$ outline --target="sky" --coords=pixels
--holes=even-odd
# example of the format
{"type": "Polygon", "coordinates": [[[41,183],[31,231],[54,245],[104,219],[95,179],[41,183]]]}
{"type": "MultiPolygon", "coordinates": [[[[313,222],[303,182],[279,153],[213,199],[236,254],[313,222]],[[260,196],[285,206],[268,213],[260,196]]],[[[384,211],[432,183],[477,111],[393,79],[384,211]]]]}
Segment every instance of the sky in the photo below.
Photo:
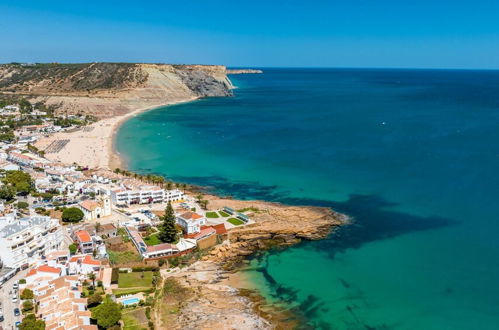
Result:
{"type": "Polygon", "coordinates": [[[285,1],[261,0],[226,0],[100,1],[59,0],[43,1],[0,1],[0,62],[91,62],[95,61],[218,64],[234,67],[366,67],[499,69],[499,1],[423,0],[416,1],[400,0],[285,1]]]}

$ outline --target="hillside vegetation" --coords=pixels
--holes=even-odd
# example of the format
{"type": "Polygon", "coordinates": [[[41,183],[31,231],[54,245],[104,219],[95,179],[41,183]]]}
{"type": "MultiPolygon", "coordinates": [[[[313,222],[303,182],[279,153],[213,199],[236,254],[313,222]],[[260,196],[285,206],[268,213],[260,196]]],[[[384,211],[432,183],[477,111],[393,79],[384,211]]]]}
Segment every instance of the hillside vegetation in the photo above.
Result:
{"type": "Polygon", "coordinates": [[[46,64],[24,64],[13,63],[0,65],[0,94],[15,96],[21,95],[33,101],[43,100],[49,105],[55,105],[58,113],[89,114],[102,118],[126,113],[137,108],[154,106],[201,97],[218,96],[230,96],[232,85],[226,75],[226,68],[222,66],[154,64],[128,63],[87,63],[65,64],[54,63],[46,64]]]}

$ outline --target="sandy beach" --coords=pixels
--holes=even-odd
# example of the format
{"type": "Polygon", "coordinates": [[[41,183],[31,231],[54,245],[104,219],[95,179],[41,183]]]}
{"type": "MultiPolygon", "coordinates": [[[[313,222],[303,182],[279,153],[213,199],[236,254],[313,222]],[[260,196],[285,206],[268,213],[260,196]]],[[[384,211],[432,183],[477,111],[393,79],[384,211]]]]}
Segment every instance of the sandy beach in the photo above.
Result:
{"type": "Polygon", "coordinates": [[[46,153],[45,157],[50,160],[61,162],[65,164],[71,164],[75,163],[81,166],[92,168],[113,169],[120,167],[124,167],[121,159],[114,147],[114,137],[117,130],[126,120],[143,112],[164,106],[193,101],[197,97],[193,97],[184,100],[165,103],[139,108],[127,114],[101,120],[95,123],[72,132],[60,132],[45,137],[39,140],[35,145],[39,149],[44,150],[53,142],[59,140],[69,140],[65,147],[56,153],[46,153]]]}

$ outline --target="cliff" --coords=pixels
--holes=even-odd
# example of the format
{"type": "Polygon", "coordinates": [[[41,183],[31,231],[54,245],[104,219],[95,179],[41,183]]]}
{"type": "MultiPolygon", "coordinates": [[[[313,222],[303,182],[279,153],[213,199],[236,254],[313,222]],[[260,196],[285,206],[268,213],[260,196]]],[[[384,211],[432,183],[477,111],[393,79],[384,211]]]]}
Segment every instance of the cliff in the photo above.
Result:
{"type": "Polygon", "coordinates": [[[232,85],[226,74],[226,68],[222,66],[124,63],[104,63],[56,64],[36,64],[32,65],[10,64],[0,65],[0,94],[21,95],[31,100],[44,101],[49,105],[57,105],[56,113],[80,114],[78,113],[90,114],[100,118],[126,114],[135,109],[203,97],[220,96],[231,96],[232,85]]]}
{"type": "Polygon", "coordinates": [[[249,225],[233,228],[229,232],[230,245],[220,245],[214,248],[205,259],[211,261],[223,264],[225,269],[231,269],[239,264],[242,259],[256,252],[277,246],[288,246],[296,244],[303,240],[317,240],[326,237],[333,228],[349,222],[349,218],[328,208],[313,207],[290,206],[260,201],[246,201],[226,199],[222,199],[215,196],[208,196],[210,209],[219,209],[224,206],[228,206],[234,209],[247,209],[253,213],[249,216],[256,222],[249,225]]]}

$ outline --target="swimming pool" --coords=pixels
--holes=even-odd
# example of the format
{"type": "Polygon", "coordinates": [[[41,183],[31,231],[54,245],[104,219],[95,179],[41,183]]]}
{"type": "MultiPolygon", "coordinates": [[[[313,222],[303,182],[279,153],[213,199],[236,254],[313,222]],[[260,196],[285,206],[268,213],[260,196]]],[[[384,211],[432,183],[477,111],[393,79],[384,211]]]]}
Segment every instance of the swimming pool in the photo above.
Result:
{"type": "Polygon", "coordinates": [[[135,297],[131,298],[130,298],[122,301],[122,304],[126,306],[130,305],[137,304],[139,303],[139,299],[135,297]]]}

